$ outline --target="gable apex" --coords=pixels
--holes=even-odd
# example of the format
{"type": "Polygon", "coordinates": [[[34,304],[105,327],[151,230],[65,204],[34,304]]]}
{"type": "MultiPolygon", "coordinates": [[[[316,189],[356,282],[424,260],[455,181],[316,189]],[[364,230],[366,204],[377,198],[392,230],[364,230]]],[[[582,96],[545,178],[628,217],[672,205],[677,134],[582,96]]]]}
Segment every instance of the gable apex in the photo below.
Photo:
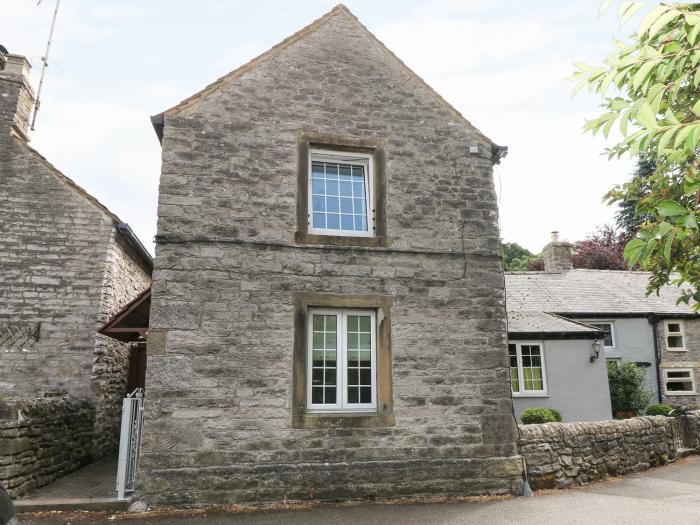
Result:
{"type": "Polygon", "coordinates": [[[345,16],[363,33],[406,72],[411,80],[420,87],[426,89],[436,100],[443,107],[480,139],[486,142],[491,147],[493,160],[496,164],[505,154],[506,148],[498,145],[487,137],[470,122],[455,108],[450,104],[426,82],[412,70],[369,30],[358,19],[343,3],[335,6],[332,10],[245,64],[221,77],[194,94],[167,110],[150,118],[160,140],[162,140],[164,117],[174,115],[196,104],[225,85],[230,80],[240,77],[273,58],[296,42],[319,29],[336,16],[345,16]]]}

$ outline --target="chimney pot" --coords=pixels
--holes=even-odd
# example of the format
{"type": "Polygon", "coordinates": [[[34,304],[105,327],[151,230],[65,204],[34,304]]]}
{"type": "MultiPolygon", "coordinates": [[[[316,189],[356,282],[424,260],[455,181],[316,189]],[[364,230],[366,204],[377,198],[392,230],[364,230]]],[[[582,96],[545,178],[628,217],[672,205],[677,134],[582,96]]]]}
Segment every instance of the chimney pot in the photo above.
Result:
{"type": "Polygon", "coordinates": [[[29,121],[34,105],[34,93],[29,78],[31,67],[30,63],[23,55],[7,54],[5,68],[0,70],[0,133],[10,132],[28,141],[29,121]]]}

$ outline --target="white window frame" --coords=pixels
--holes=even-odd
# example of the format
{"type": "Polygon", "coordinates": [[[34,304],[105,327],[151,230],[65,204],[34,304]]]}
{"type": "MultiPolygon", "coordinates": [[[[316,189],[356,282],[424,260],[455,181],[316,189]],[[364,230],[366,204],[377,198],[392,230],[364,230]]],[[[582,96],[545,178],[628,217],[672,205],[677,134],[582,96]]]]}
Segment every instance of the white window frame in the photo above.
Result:
{"type": "Polygon", "coordinates": [[[307,411],[311,413],[364,412],[377,412],[377,368],[376,335],[376,312],[372,310],[339,309],[323,308],[315,308],[308,311],[307,332],[307,365],[306,369],[307,411]],[[336,376],[336,404],[313,404],[312,399],[313,365],[313,314],[328,315],[336,315],[336,325],[338,332],[336,338],[337,344],[336,357],[337,361],[336,376]],[[347,390],[346,390],[348,370],[347,363],[347,317],[354,315],[365,315],[370,316],[371,330],[371,376],[372,380],[371,389],[371,403],[347,403],[347,390]]]}
{"type": "Polygon", "coordinates": [[[373,155],[369,153],[361,153],[336,151],[321,149],[310,149],[308,163],[308,201],[307,205],[308,211],[308,232],[312,234],[335,236],[364,237],[375,237],[375,215],[373,203],[373,192],[374,176],[373,155]],[[319,228],[313,228],[313,193],[312,189],[313,177],[313,161],[339,163],[364,166],[365,176],[365,206],[368,231],[319,228]]]}
{"type": "Polygon", "coordinates": [[[508,341],[509,345],[516,344],[516,356],[518,368],[519,384],[519,392],[512,391],[512,384],[510,381],[510,349],[509,352],[509,382],[513,397],[548,397],[547,378],[546,373],[544,345],[542,341],[508,341]],[[540,353],[542,373],[543,390],[524,390],[524,377],[521,346],[536,345],[540,347],[540,353]]]}
{"type": "MultiPolygon", "coordinates": [[[[681,396],[698,395],[697,390],[695,379],[695,373],[693,368],[662,368],[663,378],[663,386],[665,395],[670,396],[681,396]],[[668,372],[689,372],[689,378],[691,382],[692,386],[692,391],[669,391],[667,388],[667,382],[669,381],[668,372]]],[[[677,380],[677,378],[673,379],[669,379],[672,381],[677,380]]]]}
{"type": "Polygon", "coordinates": [[[612,346],[605,346],[603,341],[603,348],[606,350],[613,350],[616,348],[615,325],[614,321],[606,320],[584,320],[583,323],[591,325],[602,324],[606,324],[610,325],[610,331],[612,342],[612,346]]]}
{"type": "Polygon", "coordinates": [[[686,339],[684,327],[684,324],[682,320],[674,320],[664,320],[664,330],[665,342],[666,350],[670,352],[687,352],[686,339]],[[681,347],[669,347],[668,341],[670,336],[679,336],[682,338],[683,346],[681,347]],[[679,324],[680,332],[669,332],[669,324],[679,324]]]}

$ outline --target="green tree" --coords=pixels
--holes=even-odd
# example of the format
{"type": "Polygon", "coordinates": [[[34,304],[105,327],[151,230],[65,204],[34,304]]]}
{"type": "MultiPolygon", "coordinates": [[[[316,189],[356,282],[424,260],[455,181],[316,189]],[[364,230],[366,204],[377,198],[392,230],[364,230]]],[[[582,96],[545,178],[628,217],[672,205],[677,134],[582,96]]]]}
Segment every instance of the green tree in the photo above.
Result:
{"type": "MultiPolygon", "coordinates": [[[[586,122],[585,129],[594,133],[601,132],[607,138],[613,126],[618,125],[623,138],[606,151],[610,158],[627,154],[638,155],[654,163],[654,171],[644,182],[635,177],[632,183],[615,187],[608,195],[609,202],[635,202],[634,216],[643,220],[636,237],[627,243],[624,254],[630,268],[639,263],[642,268],[653,272],[648,289],[649,293],[670,282],[682,287],[681,300],[700,310],[700,235],[698,227],[700,211],[700,176],[697,159],[700,147],[700,4],[663,4],[652,9],[646,14],[629,44],[616,40],[614,49],[599,67],[577,62],[574,79],[578,81],[575,92],[585,87],[603,96],[603,114],[586,122]],[[610,87],[615,88],[615,93],[608,94],[610,87]]],[[[644,6],[646,2],[620,2],[618,15],[622,25],[644,6]]],[[[607,0],[603,7],[609,6],[613,1],[607,0]]]]}
{"type": "Polygon", "coordinates": [[[525,248],[516,243],[502,243],[502,249],[503,263],[505,271],[521,271],[526,270],[530,261],[537,257],[525,248]]]}
{"type": "Polygon", "coordinates": [[[641,412],[647,405],[651,397],[651,392],[644,389],[644,383],[646,376],[646,371],[632,362],[627,361],[619,365],[613,362],[607,362],[609,384],[611,399],[613,413],[624,412],[641,412]]]}
{"type": "Polygon", "coordinates": [[[616,225],[629,239],[634,238],[644,224],[654,222],[654,216],[644,212],[642,202],[649,194],[651,190],[649,180],[656,170],[655,163],[652,159],[638,158],[635,170],[629,182],[624,185],[624,193],[618,201],[618,210],[615,215],[615,221],[616,225]],[[637,210],[638,205],[641,205],[639,213],[637,210]]]}

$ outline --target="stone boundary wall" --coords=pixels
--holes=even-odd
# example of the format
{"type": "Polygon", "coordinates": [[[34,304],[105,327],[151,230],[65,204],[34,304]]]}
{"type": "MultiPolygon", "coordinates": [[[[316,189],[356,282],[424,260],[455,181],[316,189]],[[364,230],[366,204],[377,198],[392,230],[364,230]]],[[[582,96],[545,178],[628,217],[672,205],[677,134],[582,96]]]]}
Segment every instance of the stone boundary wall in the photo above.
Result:
{"type": "Polygon", "coordinates": [[[93,428],[95,416],[94,404],[86,398],[54,397],[0,403],[0,486],[6,489],[12,498],[20,497],[65,475],[89,463],[92,459],[93,428]]]}
{"type": "Polygon", "coordinates": [[[620,420],[574,423],[550,423],[535,425],[519,425],[519,441],[520,451],[526,462],[529,481],[533,489],[552,488],[562,488],[572,485],[595,481],[643,470],[664,464],[677,458],[681,449],[698,449],[700,445],[700,412],[692,412],[685,421],[663,416],[649,416],[620,420]]]}

